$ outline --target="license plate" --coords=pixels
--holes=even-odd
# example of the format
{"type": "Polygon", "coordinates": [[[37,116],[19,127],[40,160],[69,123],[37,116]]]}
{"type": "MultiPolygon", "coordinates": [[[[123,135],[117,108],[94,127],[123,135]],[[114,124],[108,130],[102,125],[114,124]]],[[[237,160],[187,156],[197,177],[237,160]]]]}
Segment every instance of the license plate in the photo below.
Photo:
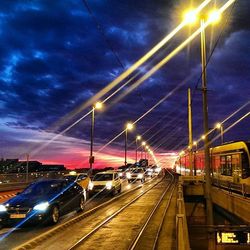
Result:
{"type": "Polygon", "coordinates": [[[26,216],[26,214],[12,214],[11,213],[10,218],[17,219],[25,218],[26,216]]]}

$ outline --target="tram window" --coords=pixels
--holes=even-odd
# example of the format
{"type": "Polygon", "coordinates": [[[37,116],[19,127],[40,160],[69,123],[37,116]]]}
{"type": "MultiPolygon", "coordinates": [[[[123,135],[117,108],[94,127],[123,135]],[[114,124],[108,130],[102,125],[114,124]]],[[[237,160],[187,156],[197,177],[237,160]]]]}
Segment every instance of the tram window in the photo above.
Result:
{"type": "Polygon", "coordinates": [[[216,174],[219,170],[220,166],[220,157],[217,155],[216,154],[213,158],[213,166],[212,164],[213,168],[213,170],[216,174]]]}
{"type": "Polygon", "coordinates": [[[232,176],[232,156],[221,156],[220,158],[220,162],[221,174],[224,175],[228,176],[232,176]]]}
{"type": "Polygon", "coordinates": [[[246,152],[245,152],[241,155],[242,159],[242,178],[244,179],[249,177],[250,175],[250,169],[248,157],[246,152]]]}
{"type": "Polygon", "coordinates": [[[236,154],[232,155],[232,168],[234,172],[234,174],[240,177],[241,177],[242,172],[240,167],[240,163],[239,158],[240,160],[240,156],[239,154],[236,154]]]}

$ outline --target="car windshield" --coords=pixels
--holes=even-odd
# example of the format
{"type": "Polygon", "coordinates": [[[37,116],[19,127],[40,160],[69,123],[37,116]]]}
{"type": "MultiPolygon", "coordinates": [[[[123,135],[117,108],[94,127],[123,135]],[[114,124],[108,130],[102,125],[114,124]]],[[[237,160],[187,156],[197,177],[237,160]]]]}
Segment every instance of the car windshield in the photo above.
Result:
{"type": "Polygon", "coordinates": [[[93,179],[93,181],[101,181],[112,180],[113,178],[113,174],[96,174],[93,179]]]}
{"type": "Polygon", "coordinates": [[[54,193],[60,192],[60,191],[62,187],[62,183],[60,182],[37,182],[39,183],[34,183],[27,187],[22,193],[22,194],[39,195],[53,194],[54,193]]]}
{"type": "Polygon", "coordinates": [[[132,172],[135,173],[143,173],[144,172],[143,169],[133,169],[132,172]]]}
{"type": "Polygon", "coordinates": [[[77,176],[72,175],[70,176],[64,176],[64,179],[68,181],[75,181],[77,176]]]}

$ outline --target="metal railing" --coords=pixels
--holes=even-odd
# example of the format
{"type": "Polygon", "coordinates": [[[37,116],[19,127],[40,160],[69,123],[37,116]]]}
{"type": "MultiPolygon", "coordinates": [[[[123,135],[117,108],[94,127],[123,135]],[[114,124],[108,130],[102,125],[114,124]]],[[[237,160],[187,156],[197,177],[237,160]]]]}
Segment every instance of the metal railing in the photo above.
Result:
{"type": "MultiPolygon", "coordinates": [[[[244,197],[249,197],[250,195],[250,185],[248,185],[245,183],[236,183],[232,181],[219,179],[217,178],[211,178],[212,184],[212,185],[217,187],[223,189],[227,190],[230,194],[235,193],[242,195],[244,197]]],[[[204,176],[181,176],[180,179],[181,181],[186,182],[193,182],[197,183],[200,182],[204,182],[204,176]]]]}
{"type": "Polygon", "coordinates": [[[213,185],[222,189],[228,190],[228,191],[230,194],[235,193],[241,194],[244,197],[249,197],[250,193],[250,186],[244,183],[236,183],[224,180],[220,180],[215,178],[212,178],[212,185],[213,185]]]}
{"type": "Polygon", "coordinates": [[[190,250],[189,236],[188,231],[186,216],[185,210],[185,206],[183,194],[183,188],[182,183],[183,182],[179,181],[177,191],[178,192],[177,197],[177,205],[176,224],[176,230],[177,250],[190,250]]]}
{"type": "Polygon", "coordinates": [[[180,181],[184,181],[191,182],[191,181],[199,183],[197,182],[204,182],[205,178],[204,177],[206,176],[180,176],[180,181]]]}

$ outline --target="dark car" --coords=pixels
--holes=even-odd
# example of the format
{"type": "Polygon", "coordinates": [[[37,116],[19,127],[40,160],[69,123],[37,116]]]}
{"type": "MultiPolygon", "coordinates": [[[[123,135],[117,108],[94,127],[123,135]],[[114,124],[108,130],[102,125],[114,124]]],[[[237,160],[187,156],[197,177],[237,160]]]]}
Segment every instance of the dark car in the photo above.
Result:
{"type": "Polygon", "coordinates": [[[86,197],[86,193],[84,189],[75,182],[70,182],[66,180],[45,180],[43,181],[39,181],[31,184],[25,189],[20,193],[13,198],[0,205],[0,224],[5,225],[11,223],[19,223],[21,225],[27,222],[45,222],[49,224],[56,224],[58,221],[60,216],[75,210],[83,210],[84,208],[86,197]]]}

